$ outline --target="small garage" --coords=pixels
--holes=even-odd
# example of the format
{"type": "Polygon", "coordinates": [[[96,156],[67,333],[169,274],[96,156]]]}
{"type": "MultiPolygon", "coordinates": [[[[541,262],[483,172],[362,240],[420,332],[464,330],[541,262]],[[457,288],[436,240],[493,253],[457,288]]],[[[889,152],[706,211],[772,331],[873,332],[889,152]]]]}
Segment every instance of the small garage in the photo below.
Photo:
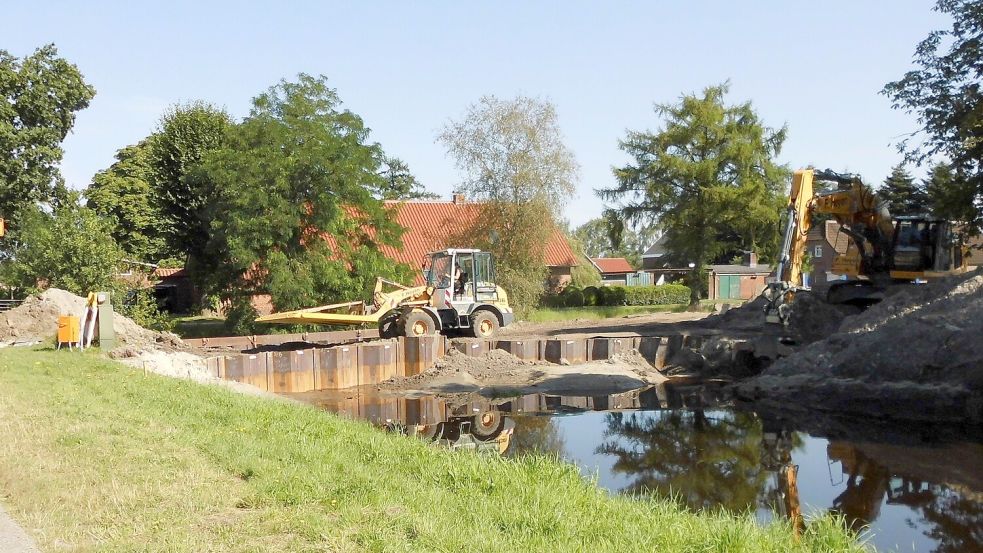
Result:
{"type": "Polygon", "coordinates": [[[708,298],[715,299],[750,300],[759,295],[765,289],[771,270],[770,266],[756,265],[713,265],[709,266],[708,285],[708,298]]]}

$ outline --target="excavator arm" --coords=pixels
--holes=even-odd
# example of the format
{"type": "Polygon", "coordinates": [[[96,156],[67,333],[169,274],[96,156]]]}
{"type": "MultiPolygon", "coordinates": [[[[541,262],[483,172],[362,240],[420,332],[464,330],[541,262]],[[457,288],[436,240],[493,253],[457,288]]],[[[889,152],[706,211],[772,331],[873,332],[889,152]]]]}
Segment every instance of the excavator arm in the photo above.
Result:
{"type": "Polygon", "coordinates": [[[764,293],[769,302],[765,308],[767,322],[787,323],[792,300],[796,291],[803,288],[802,266],[806,251],[807,236],[812,224],[813,215],[822,214],[832,216],[841,226],[841,230],[851,238],[847,252],[834,260],[834,272],[854,276],[870,274],[886,267],[893,231],[891,216],[879,202],[875,193],[856,176],[839,174],[829,170],[819,171],[805,169],[794,172],[787,210],[787,216],[780,259],[776,272],[776,281],[769,284],[764,293]],[[817,180],[837,183],[837,190],[815,194],[813,182],[817,180]]]}

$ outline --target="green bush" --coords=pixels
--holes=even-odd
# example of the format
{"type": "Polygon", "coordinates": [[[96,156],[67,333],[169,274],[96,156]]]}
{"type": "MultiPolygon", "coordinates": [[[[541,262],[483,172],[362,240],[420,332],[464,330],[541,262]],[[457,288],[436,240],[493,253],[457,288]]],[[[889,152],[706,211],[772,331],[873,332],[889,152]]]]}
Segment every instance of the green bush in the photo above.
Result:
{"type": "Polygon", "coordinates": [[[564,295],[564,307],[584,307],[584,293],[580,290],[575,288],[573,289],[564,290],[563,297],[564,295]]]}
{"type": "Polygon", "coordinates": [[[616,306],[625,305],[626,294],[625,293],[625,287],[621,286],[608,286],[600,289],[599,304],[605,306],[616,306]]]}
{"type": "Polygon", "coordinates": [[[690,298],[690,289],[686,286],[675,284],[658,286],[634,286],[625,288],[625,301],[627,305],[658,305],[685,304],[689,302],[690,298]]]}
{"type": "Polygon", "coordinates": [[[597,286],[588,286],[583,289],[583,306],[596,306],[601,305],[601,293],[597,286]]]}
{"type": "Polygon", "coordinates": [[[113,303],[119,313],[131,319],[142,327],[158,331],[174,331],[174,322],[170,316],[161,310],[153,294],[153,289],[129,289],[121,288],[114,293],[113,303]]]}

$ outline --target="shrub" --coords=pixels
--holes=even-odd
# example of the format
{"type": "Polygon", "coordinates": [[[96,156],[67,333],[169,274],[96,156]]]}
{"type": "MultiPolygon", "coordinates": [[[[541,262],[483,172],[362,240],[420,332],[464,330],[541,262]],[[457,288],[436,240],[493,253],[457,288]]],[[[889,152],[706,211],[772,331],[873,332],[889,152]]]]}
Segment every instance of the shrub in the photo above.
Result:
{"type": "Polygon", "coordinates": [[[583,306],[596,306],[601,305],[601,291],[595,286],[588,286],[583,289],[583,306]]]}
{"type": "Polygon", "coordinates": [[[572,289],[565,290],[563,294],[564,298],[564,307],[584,307],[584,293],[578,289],[574,288],[572,289]]]}
{"type": "Polygon", "coordinates": [[[660,305],[683,304],[689,303],[690,297],[690,289],[686,286],[675,284],[670,284],[659,286],[639,286],[627,287],[623,289],[625,294],[625,303],[628,305],[660,305]]]}
{"type": "Polygon", "coordinates": [[[625,287],[621,286],[609,286],[600,289],[600,300],[599,304],[606,306],[616,306],[625,305],[626,294],[625,293],[625,287]]]}

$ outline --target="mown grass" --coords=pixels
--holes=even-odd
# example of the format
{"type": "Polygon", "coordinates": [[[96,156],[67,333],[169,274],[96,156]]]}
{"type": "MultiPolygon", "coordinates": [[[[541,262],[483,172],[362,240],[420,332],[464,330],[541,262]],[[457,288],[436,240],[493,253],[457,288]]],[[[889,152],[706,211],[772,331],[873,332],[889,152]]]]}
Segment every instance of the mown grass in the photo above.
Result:
{"type": "Polygon", "coordinates": [[[0,487],[7,510],[48,550],[247,551],[850,551],[860,550],[848,533],[828,517],[813,522],[799,541],[785,524],[757,525],[751,517],[688,513],[672,502],[613,497],[581,478],[576,467],[543,457],[508,459],[444,450],[343,419],[308,406],[237,394],[226,389],[144,374],[91,354],[11,349],[0,351],[0,487]]]}

